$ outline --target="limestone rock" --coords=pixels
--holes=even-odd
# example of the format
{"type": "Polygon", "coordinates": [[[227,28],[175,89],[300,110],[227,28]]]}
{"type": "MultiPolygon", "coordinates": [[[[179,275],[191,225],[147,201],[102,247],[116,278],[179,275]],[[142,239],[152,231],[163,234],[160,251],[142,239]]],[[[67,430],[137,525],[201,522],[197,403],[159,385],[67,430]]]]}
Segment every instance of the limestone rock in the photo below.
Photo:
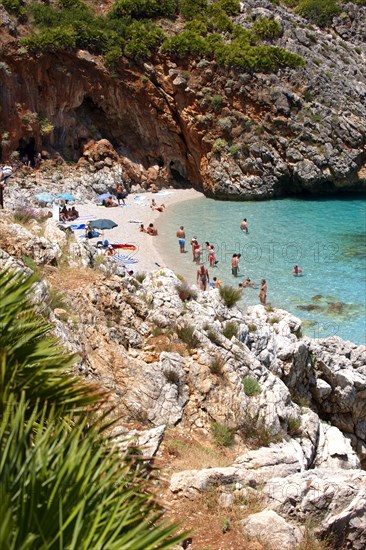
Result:
{"type": "Polygon", "coordinates": [[[337,428],[333,426],[328,426],[325,424],[321,424],[319,440],[318,444],[317,455],[314,466],[319,468],[350,469],[355,469],[360,468],[360,462],[356,454],[353,450],[349,439],[345,438],[341,431],[337,428]]]}
{"type": "Polygon", "coordinates": [[[194,498],[200,493],[211,487],[218,486],[234,486],[236,482],[242,484],[252,487],[259,487],[262,483],[276,475],[286,477],[292,473],[300,471],[304,467],[304,462],[300,446],[293,442],[290,442],[286,444],[276,445],[269,448],[261,448],[257,450],[251,451],[236,460],[231,467],[223,468],[215,468],[185,471],[174,474],[171,479],[170,490],[174,493],[194,498]]]}
{"type": "Polygon", "coordinates": [[[274,478],[265,485],[264,489],[269,507],[283,516],[301,523],[311,520],[317,526],[316,531],[319,536],[334,536],[339,546],[345,544],[356,550],[362,550],[366,544],[366,473],[359,470],[346,470],[316,469],[288,476],[285,480],[281,478],[274,478]]]}
{"type": "Polygon", "coordinates": [[[112,436],[114,441],[121,449],[124,453],[131,446],[139,448],[143,457],[147,458],[151,458],[155,456],[163,439],[165,430],[165,424],[149,430],[127,430],[122,427],[113,429],[112,436]]]}
{"type": "Polygon", "coordinates": [[[244,533],[251,537],[256,538],[266,543],[266,547],[275,550],[282,548],[285,550],[293,550],[300,542],[302,538],[301,532],[299,528],[291,525],[273,510],[266,510],[252,515],[241,521],[244,533]]]}
{"type": "Polygon", "coordinates": [[[61,247],[65,246],[67,241],[65,232],[61,231],[56,225],[53,219],[49,218],[45,223],[44,233],[44,237],[48,240],[56,243],[61,247]]]}

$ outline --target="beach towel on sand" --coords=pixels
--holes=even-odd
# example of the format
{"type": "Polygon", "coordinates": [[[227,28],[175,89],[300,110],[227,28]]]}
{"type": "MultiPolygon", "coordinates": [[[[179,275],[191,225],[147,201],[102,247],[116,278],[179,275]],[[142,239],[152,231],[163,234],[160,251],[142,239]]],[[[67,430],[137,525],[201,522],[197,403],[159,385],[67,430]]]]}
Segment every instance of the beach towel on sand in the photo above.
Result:
{"type": "Polygon", "coordinates": [[[80,230],[85,229],[85,223],[81,223],[83,224],[71,224],[70,226],[72,230],[80,230]]]}
{"type": "Polygon", "coordinates": [[[120,254],[116,254],[110,258],[112,259],[118,263],[123,265],[127,264],[131,264],[138,263],[138,260],[126,255],[120,254]]]}

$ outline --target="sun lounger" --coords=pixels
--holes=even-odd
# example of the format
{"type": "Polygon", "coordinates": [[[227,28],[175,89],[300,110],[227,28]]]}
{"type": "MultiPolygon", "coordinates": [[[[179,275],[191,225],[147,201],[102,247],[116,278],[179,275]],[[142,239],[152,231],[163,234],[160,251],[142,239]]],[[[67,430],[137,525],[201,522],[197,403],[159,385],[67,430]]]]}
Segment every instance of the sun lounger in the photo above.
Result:
{"type": "Polygon", "coordinates": [[[96,216],[94,215],[85,215],[83,216],[79,216],[79,217],[75,219],[77,220],[72,220],[72,222],[78,221],[76,222],[78,222],[82,220],[91,220],[96,219],[96,216]]]}

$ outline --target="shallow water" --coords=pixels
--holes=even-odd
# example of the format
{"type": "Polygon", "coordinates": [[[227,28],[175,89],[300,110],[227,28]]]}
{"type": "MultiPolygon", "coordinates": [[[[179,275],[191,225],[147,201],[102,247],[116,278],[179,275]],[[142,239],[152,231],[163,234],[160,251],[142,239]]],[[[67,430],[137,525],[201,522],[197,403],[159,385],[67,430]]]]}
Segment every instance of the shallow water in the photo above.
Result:
{"type": "MultiPolygon", "coordinates": [[[[219,261],[216,268],[210,270],[210,277],[216,276],[225,283],[235,286],[245,277],[249,277],[258,285],[263,277],[267,280],[268,290],[267,299],[273,306],[285,309],[301,318],[304,322],[303,332],[315,338],[336,335],[360,344],[365,343],[366,327],[365,305],[366,277],[365,261],[366,257],[366,202],[364,198],[288,199],[259,202],[228,202],[202,198],[173,205],[161,217],[158,246],[169,267],[187,278],[188,282],[195,282],[196,267],[192,260],[190,241],[194,234],[200,243],[208,241],[215,246],[216,257],[219,261]],[[187,254],[180,254],[175,232],[180,225],[185,225],[187,254]],[[231,257],[234,252],[241,253],[239,278],[231,276],[231,257]],[[243,217],[248,219],[249,234],[243,233],[239,227],[243,217]],[[296,277],[291,273],[294,264],[298,264],[303,270],[302,276],[296,277]]],[[[249,288],[244,291],[241,306],[258,304],[258,290],[249,288]]]]}

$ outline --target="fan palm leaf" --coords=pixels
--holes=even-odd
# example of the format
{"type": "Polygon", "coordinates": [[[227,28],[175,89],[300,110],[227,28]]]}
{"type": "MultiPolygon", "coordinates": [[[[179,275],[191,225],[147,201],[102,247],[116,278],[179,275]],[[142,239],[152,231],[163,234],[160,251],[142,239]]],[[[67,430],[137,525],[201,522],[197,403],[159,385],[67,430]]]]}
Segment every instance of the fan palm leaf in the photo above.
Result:
{"type": "Polygon", "coordinates": [[[152,495],[153,477],[137,456],[124,457],[106,434],[111,421],[93,412],[100,397],[96,391],[71,374],[73,357],[62,349],[55,339],[49,336],[50,324],[36,316],[27,299],[32,287],[32,280],[9,273],[0,273],[0,323],[3,328],[0,337],[0,548],[6,550],[86,550],[95,549],[122,550],[147,550],[171,548],[184,537],[176,534],[176,526],[162,522],[163,510],[152,495]]]}

